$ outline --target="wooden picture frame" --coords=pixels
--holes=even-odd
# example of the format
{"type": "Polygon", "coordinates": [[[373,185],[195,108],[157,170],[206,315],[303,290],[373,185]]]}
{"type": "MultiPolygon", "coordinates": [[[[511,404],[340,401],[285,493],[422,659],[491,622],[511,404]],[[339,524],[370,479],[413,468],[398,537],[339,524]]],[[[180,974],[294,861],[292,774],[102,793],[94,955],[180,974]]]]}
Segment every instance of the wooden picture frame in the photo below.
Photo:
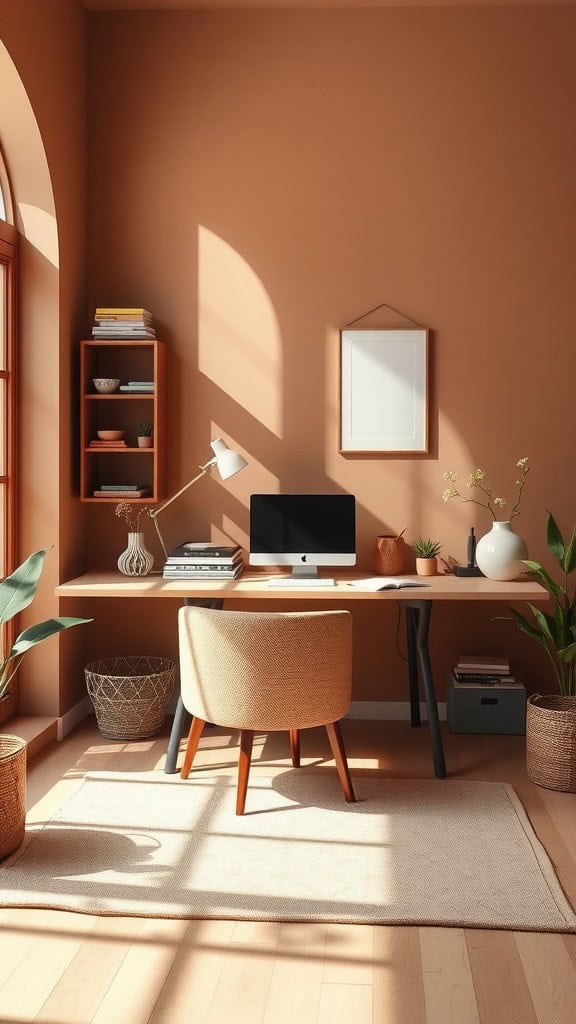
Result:
{"type": "Polygon", "coordinates": [[[340,454],[427,454],[429,450],[429,331],[425,328],[370,329],[346,328],[340,331],[340,454]]]}

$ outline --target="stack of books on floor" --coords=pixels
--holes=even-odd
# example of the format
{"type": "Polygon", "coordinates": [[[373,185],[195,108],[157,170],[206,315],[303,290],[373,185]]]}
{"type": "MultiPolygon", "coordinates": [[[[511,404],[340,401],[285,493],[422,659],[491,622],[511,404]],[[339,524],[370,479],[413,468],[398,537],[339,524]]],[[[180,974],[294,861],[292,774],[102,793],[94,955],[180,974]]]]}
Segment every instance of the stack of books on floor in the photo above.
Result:
{"type": "Polygon", "coordinates": [[[103,483],[93,493],[93,497],[101,497],[126,499],[146,497],[151,493],[149,486],[144,484],[127,484],[123,483],[119,484],[103,483]]]}
{"type": "Polygon", "coordinates": [[[173,580],[180,579],[235,579],[241,574],[243,567],[243,558],[242,549],[237,545],[219,545],[201,542],[187,542],[170,551],[163,569],[163,578],[173,580]]]}
{"type": "Polygon", "coordinates": [[[120,392],[127,393],[154,393],[154,381],[128,381],[128,383],[119,387],[120,392]]]}
{"type": "Polygon", "coordinates": [[[95,314],[92,334],[93,340],[147,340],[156,338],[156,332],[151,312],[143,307],[97,307],[95,314]]]}
{"type": "Polygon", "coordinates": [[[514,686],[519,685],[514,675],[511,674],[509,659],[505,657],[495,656],[461,656],[453,670],[454,686],[514,686]]]}

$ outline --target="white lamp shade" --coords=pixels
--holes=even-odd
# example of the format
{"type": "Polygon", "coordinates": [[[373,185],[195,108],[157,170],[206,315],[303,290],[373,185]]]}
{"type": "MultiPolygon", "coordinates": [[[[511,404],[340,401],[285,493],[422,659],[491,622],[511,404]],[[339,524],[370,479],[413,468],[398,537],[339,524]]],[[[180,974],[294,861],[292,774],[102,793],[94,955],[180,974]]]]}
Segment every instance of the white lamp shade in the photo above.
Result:
{"type": "Polygon", "coordinates": [[[214,453],[216,464],[220,477],[224,480],[228,479],[247,466],[246,460],[236,452],[230,449],[222,439],[217,439],[211,442],[211,447],[214,453]]]}

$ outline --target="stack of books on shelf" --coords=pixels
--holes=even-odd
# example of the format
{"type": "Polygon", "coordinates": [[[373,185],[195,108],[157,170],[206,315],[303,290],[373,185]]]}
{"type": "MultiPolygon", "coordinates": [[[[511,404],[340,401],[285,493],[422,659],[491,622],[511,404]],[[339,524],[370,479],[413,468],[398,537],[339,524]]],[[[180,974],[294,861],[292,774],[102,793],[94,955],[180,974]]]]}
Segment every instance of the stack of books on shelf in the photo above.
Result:
{"type": "Polygon", "coordinates": [[[509,659],[505,657],[495,656],[461,656],[453,670],[453,676],[454,686],[500,686],[511,687],[521,685],[511,673],[509,659]]]}
{"type": "Polygon", "coordinates": [[[147,497],[150,493],[150,486],[143,484],[128,484],[122,483],[118,484],[104,483],[92,492],[94,497],[105,497],[109,498],[113,497],[123,499],[147,497]]]}
{"type": "Polygon", "coordinates": [[[141,307],[96,307],[92,336],[94,340],[146,340],[157,338],[152,315],[149,310],[141,307]]]}
{"type": "Polygon", "coordinates": [[[127,447],[125,439],[111,440],[107,440],[93,439],[89,441],[89,447],[94,448],[102,449],[104,450],[112,448],[113,449],[121,447],[127,447]]]}
{"type": "Polygon", "coordinates": [[[187,542],[170,551],[163,569],[163,579],[234,579],[241,574],[243,567],[243,560],[242,549],[237,545],[225,546],[202,542],[187,542]]]}
{"type": "Polygon", "coordinates": [[[128,381],[128,383],[119,387],[120,392],[127,393],[154,393],[154,381],[128,381]]]}

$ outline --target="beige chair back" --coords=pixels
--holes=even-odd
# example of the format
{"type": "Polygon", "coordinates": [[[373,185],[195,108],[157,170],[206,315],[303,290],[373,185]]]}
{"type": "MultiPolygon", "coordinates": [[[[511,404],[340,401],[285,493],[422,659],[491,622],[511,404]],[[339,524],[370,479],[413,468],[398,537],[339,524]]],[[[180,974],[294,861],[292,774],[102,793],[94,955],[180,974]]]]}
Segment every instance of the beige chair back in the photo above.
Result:
{"type": "Polygon", "coordinates": [[[292,612],[269,613],[265,612],[224,611],[196,607],[182,607],[179,611],[180,670],[182,700],[187,710],[200,719],[235,729],[266,731],[302,729],[339,721],[350,707],[352,663],[352,617],[348,611],[292,612]]]}

